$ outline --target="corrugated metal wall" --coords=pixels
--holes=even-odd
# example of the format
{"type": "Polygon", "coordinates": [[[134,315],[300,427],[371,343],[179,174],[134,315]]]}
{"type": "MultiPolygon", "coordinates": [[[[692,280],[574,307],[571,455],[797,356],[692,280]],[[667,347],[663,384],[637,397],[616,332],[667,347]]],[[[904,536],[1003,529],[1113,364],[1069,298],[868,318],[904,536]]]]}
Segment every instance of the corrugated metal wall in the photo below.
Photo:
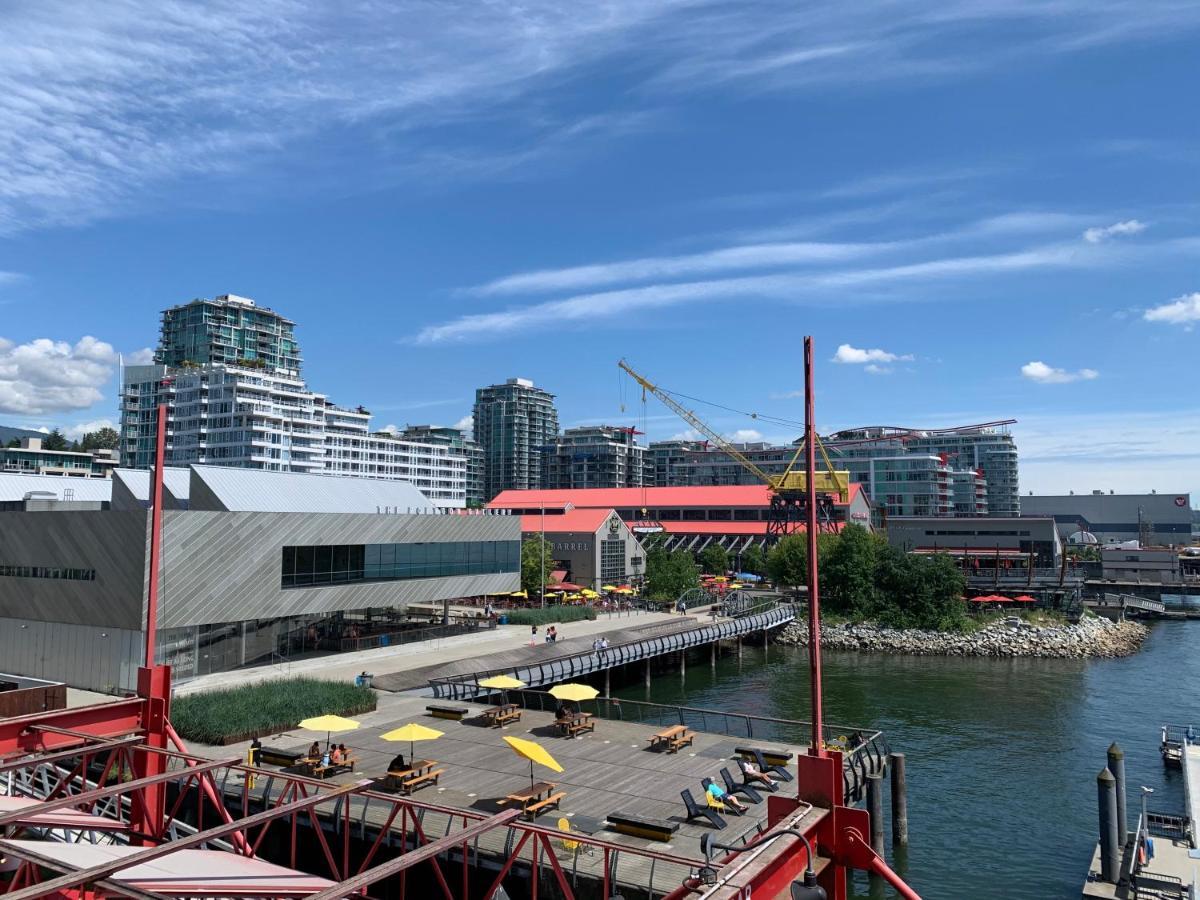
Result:
{"type": "Polygon", "coordinates": [[[135,690],[138,663],[144,650],[141,632],[126,629],[0,618],[0,658],[3,668],[18,674],[64,682],[70,686],[102,691],[135,690]]]}

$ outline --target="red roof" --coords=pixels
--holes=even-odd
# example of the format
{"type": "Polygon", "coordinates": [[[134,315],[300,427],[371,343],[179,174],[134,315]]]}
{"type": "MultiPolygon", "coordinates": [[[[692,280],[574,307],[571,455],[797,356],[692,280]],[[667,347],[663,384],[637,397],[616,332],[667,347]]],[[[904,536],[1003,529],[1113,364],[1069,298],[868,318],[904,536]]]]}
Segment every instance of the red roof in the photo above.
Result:
{"type": "MultiPolygon", "coordinates": [[[[756,535],[766,534],[768,523],[764,521],[760,522],[712,521],[669,521],[660,523],[665,532],[673,534],[723,534],[756,535]]],[[[837,522],[832,524],[835,530],[841,531],[845,523],[837,522]]],[[[797,530],[802,534],[806,529],[801,525],[797,530]]]]}
{"type": "MultiPolygon", "coordinates": [[[[561,507],[568,502],[579,508],[617,508],[704,507],[765,507],[770,505],[771,489],[765,485],[737,485],[733,486],[698,486],[676,487],[521,490],[507,490],[500,493],[488,504],[488,508],[531,509],[542,504],[561,507]]],[[[850,483],[850,497],[854,498],[862,488],[858,483],[850,483]]]]}
{"type": "Polygon", "coordinates": [[[615,513],[611,508],[577,508],[564,513],[547,513],[544,517],[540,514],[521,515],[521,529],[523,533],[537,533],[542,531],[543,521],[546,532],[554,533],[595,532],[615,513]]]}

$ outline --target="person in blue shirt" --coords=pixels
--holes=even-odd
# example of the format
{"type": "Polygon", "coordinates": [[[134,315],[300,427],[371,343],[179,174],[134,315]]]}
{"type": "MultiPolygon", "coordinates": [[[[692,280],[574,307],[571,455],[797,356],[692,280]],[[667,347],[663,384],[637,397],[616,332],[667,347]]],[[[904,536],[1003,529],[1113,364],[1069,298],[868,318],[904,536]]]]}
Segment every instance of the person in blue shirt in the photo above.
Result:
{"type": "Polygon", "coordinates": [[[742,802],[719,786],[713,778],[706,778],[706,793],[715,800],[730,806],[735,810],[739,812],[746,812],[746,807],[742,802]]]}

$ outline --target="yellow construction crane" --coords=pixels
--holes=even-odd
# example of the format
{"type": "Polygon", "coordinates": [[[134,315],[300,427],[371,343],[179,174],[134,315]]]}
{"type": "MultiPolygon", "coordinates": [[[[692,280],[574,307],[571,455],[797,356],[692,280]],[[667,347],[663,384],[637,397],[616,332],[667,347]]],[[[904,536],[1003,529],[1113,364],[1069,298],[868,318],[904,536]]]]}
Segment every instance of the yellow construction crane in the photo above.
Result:
{"type": "MultiPolygon", "coordinates": [[[[805,471],[795,468],[803,453],[803,445],[799,445],[783,474],[771,474],[765,471],[695,413],[678,402],[670,393],[651,382],[622,359],[617,365],[642,387],[644,403],[646,393],[652,394],[728,456],[772,489],[772,515],[767,532],[772,537],[798,530],[804,519],[803,508],[806,501],[807,477],[805,471]]],[[[835,470],[823,446],[817,438],[816,443],[826,466],[826,470],[814,472],[814,477],[819,509],[825,522],[832,523],[832,510],[836,497],[848,498],[849,472],[842,470],[835,470]]]]}

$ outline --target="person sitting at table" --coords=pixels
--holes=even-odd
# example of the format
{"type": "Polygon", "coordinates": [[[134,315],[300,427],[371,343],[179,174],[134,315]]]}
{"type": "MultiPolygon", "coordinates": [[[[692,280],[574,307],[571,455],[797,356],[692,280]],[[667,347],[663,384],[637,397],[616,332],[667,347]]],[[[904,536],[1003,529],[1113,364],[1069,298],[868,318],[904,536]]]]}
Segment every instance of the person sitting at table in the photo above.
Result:
{"type": "Polygon", "coordinates": [[[339,747],[333,746],[330,754],[329,755],[332,765],[341,765],[343,761],[343,756],[339,747]]]}
{"type": "Polygon", "coordinates": [[[388,770],[391,772],[396,772],[408,770],[408,766],[402,753],[398,753],[391,761],[388,766],[388,770]]]}
{"type": "Polygon", "coordinates": [[[735,810],[739,812],[746,812],[746,806],[734,796],[728,793],[715,782],[712,778],[706,778],[706,793],[714,800],[730,806],[735,810]]]}
{"type": "Polygon", "coordinates": [[[307,758],[311,760],[315,760],[321,757],[322,753],[321,752],[320,746],[318,741],[314,741],[311,745],[308,751],[307,758]]]}
{"type": "Polygon", "coordinates": [[[320,766],[324,768],[328,768],[332,763],[331,758],[331,754],[328,749],[320,758],[320,766]]]}
{"type": "Polygon", "coordinates": [[[350,759],[350,752],[344,743],[339,743],[338,748],[342,762],[348,764],[350,759]]]}
{"type": "Polygon", "coordinates": [[[569,706],[561,700],[556,708],[555,714],[556,720],[561,721],[569,718],[570,714],[569,706]]]}

